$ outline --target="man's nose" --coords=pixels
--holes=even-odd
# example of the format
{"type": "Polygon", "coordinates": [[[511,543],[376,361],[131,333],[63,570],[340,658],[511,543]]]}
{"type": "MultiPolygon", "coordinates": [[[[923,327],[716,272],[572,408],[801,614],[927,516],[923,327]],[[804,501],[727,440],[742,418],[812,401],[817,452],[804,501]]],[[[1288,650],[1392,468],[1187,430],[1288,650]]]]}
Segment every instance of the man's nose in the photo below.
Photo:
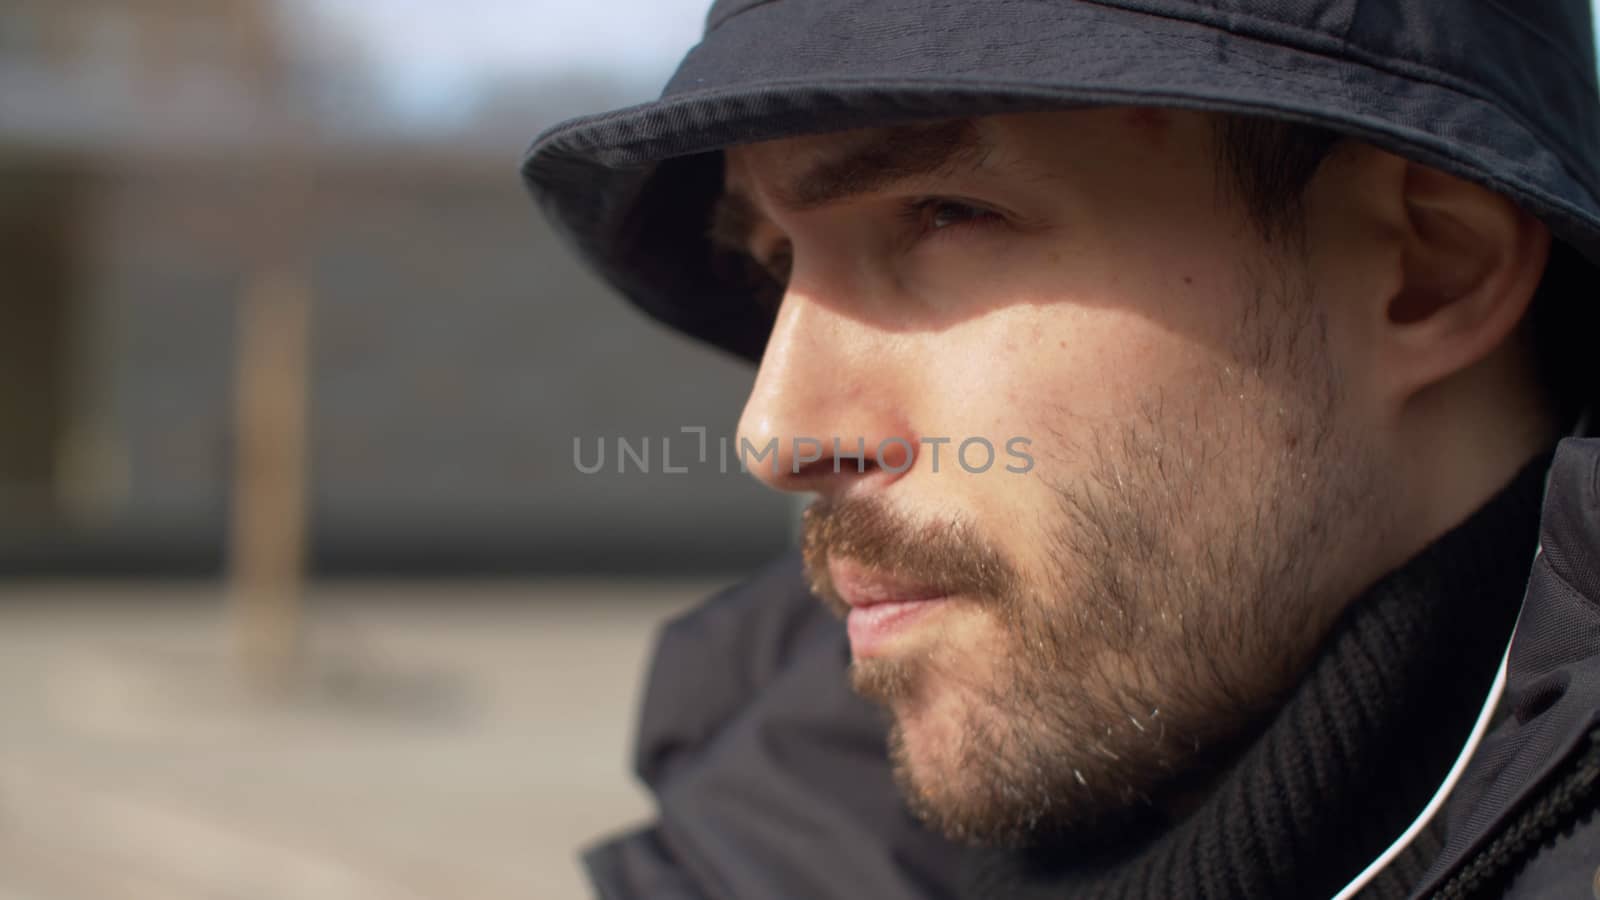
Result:
{"type": "Polygon", "coordinates": [[[815,301],[791,293],[780,307],[753,387],[738,426],[739,459],[750,473],[775,490],[839,495],[851,488],[884,487],[915,467],[918,439],[910,424],[904,388],[912,374],[899,365],[876,329],[815,301]]]}

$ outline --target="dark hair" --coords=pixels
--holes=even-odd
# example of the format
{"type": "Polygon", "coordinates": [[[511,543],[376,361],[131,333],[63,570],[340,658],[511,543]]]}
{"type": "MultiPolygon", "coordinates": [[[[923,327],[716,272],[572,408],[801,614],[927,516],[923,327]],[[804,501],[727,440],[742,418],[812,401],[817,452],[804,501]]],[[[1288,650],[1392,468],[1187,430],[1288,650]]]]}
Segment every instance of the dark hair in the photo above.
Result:
{"type": "MultiPolygon", "coordinates": [[[[1322,165],[1344,138],[1336,132],[1313,126],[1242,115],[1222,115],[1217,118],[1218,163],[1224,186],[1232,190],[1261,236],[1272,242],[1297,242],[1304,237],[1303,201],[1306,190],[1322,165]]],[[[1570,245],[1558,240],[1553,243],[1548,264],[1521,327],[1530,344],[1547,408],[1564,432],[1599,394],[1600,371],[1586,361],[1588,348],[1600,333],[1600,309],[1579,295],[1595,278],[1594,266],[1570,245]]]]}
{"type": "Polygon", "coordinates": [[[1269,241],[1297,240],[1303,236],[1303,198],[1308,185],[1329,155],[1343,139],[1338,133],[1322,128],[1257,117],[1223,114],[1214,121],[1221,183],[1232,189],[1256,228],[1269,241]]]}
{"type": "Polygon", "coordinates": [[[1600,374],[1593,362],[1593,344],[1600,332],[1600,307],[1587,295],[1596,279],[1595,267],[1572,246],[1556,239],[1551,246],[1550,257],[1525,321],[1538,369],[1538,376],[1550,409],[1563,433],[1569,432],[1578,419],[1600,396],[1600,374]]]}

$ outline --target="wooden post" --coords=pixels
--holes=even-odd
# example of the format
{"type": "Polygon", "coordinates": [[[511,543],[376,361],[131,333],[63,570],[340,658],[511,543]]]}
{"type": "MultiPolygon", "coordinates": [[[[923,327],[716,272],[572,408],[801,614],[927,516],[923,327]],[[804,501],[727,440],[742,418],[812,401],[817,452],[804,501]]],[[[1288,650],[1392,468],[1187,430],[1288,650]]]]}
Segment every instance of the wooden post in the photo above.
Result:
{"type": "Polygon", "coordinates": [[[237,349],[237,437],[230,554],[230,595],[236,648],[246,676],[265,688],[286,688],[300,661],[306,544],[309,334],[312,302],[310,233],[313,220],[315,123],[292,78],[278,23],[268,4],[257,0],[234,0],[227,9],[241,43],[241,65],[255,89],[259,155],[245,162],[258,177],[247,254],[253,261],[239,305],[237,349]]]}
{"type": "Polygon", "coordinates": [[[239,306],[236,443],[230,558],[230,588],[236,644],[248,676],[264,687],[283,687],[293,673],[299,653],[306,536],[308,378],[310,289],[290,268],[267,268],[251,276],[239,306]]]}

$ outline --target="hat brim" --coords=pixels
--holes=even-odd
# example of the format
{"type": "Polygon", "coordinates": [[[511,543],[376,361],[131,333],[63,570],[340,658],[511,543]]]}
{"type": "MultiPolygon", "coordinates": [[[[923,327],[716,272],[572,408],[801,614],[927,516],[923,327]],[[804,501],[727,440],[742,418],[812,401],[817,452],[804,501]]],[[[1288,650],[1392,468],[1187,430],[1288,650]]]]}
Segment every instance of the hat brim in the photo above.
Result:
{"type": "Polygon", "coordinates": [[[807,134],[935,119],[1098,105],[1142,105],[1261,115],[1328,127],[1477,182],[1512,197],[1593,262],[1600,262],[1600,212],[1587,170],[1564,163],[1582,152],[1550,134],[1537,134],[1498,101],[1444,73],[1404,71],[1359,58],[1327,36],[1298,32],[1253,38],[1217,25],[1089,3],[1021,0],[984,4],[891,0],[864,5],[848,0],[758,3],[716,24],[685,60],[660,100],[559,124],[537,137],[522,163],[524,180],[547,214],[590,265],[634,303],[668,325],[753,360],[761,358],[771,315],[717,273],[704,231],[711,204],[721,188],[721,151],[728,146],[807,134]]]}

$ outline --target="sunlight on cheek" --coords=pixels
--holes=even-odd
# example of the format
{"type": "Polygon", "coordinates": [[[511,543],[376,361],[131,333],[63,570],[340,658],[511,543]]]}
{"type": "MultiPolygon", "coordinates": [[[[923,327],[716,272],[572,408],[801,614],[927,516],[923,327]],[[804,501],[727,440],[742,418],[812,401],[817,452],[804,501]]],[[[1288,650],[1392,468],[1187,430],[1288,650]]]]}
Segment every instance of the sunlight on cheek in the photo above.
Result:
{"type": "MultiPolygon", "coordinates": [[[[928,420],[947,431],[987,436],[1000,449],[1010,437],[1028,437],[1032,448],[1054,458],[1065,452],[1062,442],[1117,420],[1152,391],[1190,391],[1197,362],[1210,354],[1144,317],[1125,311],[1058,301],[1052,304],[1017,302],[922,339],[917,357],[939,362],[915,372],[928,420]]],[[[985,489],[1011,493],[1010,485],[986,484],[985,489]]]]}
{"type": "Polygon", "coordinates": [[[976,227],[926,240],[920,245],[900,254],[890,262],[895,284],[909,305],[944,314],[970,315],[1049,300],[1049,294],[1036,289],[1048,267],[1047,254],[1038,236],[1014,234],[1000,226],[976,227]]]}

